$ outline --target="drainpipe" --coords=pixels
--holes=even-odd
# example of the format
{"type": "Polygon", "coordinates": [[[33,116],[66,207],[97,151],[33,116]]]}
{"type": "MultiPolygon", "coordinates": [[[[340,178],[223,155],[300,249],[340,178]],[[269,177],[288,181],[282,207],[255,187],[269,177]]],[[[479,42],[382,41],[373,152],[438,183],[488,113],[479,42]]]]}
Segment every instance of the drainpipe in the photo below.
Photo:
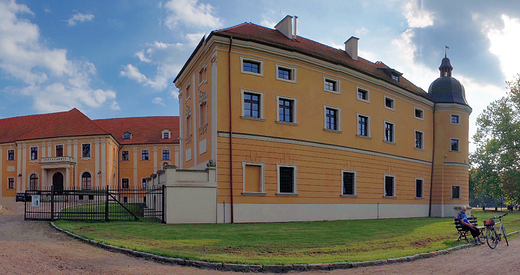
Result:
{"type": "Polygon", "coordinates": [[[432,195],[433,181],[434,169],[435,149],[436,145],[435,144],[435,135],[436,137],[435,128],[435,109],[436,105],[434,103],[433,112],[433,137],[432,156],[432,163],[431,172],[430,185],[429,204],[429,217],[432,217],[432,195]]]}
{"type": "MultiPolygon", "coordinates": [[[[231,219],[231,223],[234,223],[234,214],[233,191],[233,161],[232,132],[233,134],[232,127],[232,105],[231,72],[231,50],[233,38],[234,37],[230,36],[230,41],[228,53],[228,76],[229,98],[229,134],[230,132],[229,141],[229,150],[230,166],[229,170],[230,176],[230,191],[231,219]]],[[[225,224],[225,219],[224,222],[225,224]]]]}

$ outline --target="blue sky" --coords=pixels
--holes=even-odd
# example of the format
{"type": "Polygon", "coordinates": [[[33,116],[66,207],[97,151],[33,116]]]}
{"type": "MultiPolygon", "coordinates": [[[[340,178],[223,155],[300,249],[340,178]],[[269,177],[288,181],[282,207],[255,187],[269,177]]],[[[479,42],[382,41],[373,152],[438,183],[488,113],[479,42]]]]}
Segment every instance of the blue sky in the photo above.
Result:
{"type": "MultiPolygon", "coordinates": [[[[516,49],[520,43],[520,1],[457,1],[433,0],[429,1],[405,0],[293,1],[247,0],[236,1],[200,0],[147,1],[142,0],[78,1],[0,0],[0,118],[61,111],[77,108],[93,119],[120,117],[178,115],[177,91],[172,82],[201,38],[213,30],[250,22],[271,28],[286,15],[298,15],[298,35],[338,48],[351,36],[359,37],[359,55],[373,62],[382,61],[425,90],[439,75],[438,68],[444,55],[445,45],[449,46],[448,55],[454,68],[453,75],[465,85],[468,103],[473,107],[472,124],[486,106],[507,93],[505,80],[511,80],[520,70],[520,52],[516,49]]],[[[471,125],[470,134],[475,132],[476,127],[471,125]]]]}

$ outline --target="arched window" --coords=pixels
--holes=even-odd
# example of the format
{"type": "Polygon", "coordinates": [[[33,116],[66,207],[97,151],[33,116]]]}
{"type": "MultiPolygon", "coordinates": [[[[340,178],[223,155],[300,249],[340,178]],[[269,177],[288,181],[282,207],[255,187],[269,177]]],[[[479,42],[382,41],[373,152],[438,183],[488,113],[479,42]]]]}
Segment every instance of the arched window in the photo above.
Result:
{"type": "Polygon", "coordinates": [[[91,174],[88,172],[84,172],[82,175],[82,189],[85,190],[90,190],[91,188],[91,174]]]}
{"type": "Polygon", "coordinates": [[[30,179],[30,190],[37,190],[38,186],[38,176],[35,174],[31,174],[30,179]]]}

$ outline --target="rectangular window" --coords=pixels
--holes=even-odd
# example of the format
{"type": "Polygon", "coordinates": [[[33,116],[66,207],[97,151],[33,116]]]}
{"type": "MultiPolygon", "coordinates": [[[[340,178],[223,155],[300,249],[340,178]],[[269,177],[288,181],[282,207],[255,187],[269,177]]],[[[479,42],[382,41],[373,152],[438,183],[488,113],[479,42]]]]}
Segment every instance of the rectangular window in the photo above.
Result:
{"type": "Polygon", "coordinates": [[[357,93],[357,99],[363,101],[369,102],[369,91],[364,89],[358,88],[357,93]]]}
{"type": "Polygon", "coordinates": [[[244,116],[249,117],[260,118],[260,96],[259,94],[249,93],[244,93],[244,116]]]}
{"type": "Polygon", "coordinates": [[[416,179],[415,182],[415,197],[418,198],[424,198],[424,193],[423,189],[424,185],[424,180],[422,179],[416,179]]]}
{"type": "Polygon", "coordinates": [[[243,170],[243,194],[249,195],[253,195],[255,194],[260,195],[264,195],[264,163],[256,163],[242,162],[243,170]]]}
{"type": "Polygon", "coordinates": [[[385,197],[395,197],[395,176],[391,175],[386,175],[384,176],[385,182],[384,190],[385,192],[385,197]]]}
{"type": "Polygon", "coordinates": [[[278,194],[296,194],[296,166],[284,165],[277,164],[278,176],[278,194]]]}
{"type": "Polygon", "coordinates": [[[8,156],[7,160],[10,161],[16,160],[15,159],[15,157],[14,150],[8,150],[8,156]]]}
{"type": "Polygon", "coordinates": [[[451,139],[451,142],[450,151],[457,151],[458,153],[459,149],[459,139],[451,139]]]}
{"type": "Polygon", "coordinates": [[[330,108],[326,108],[325,112],[326,118],[326,129],[333,130],[338,130],[338,111],[335,109],[330,108]]]}
{"type": "Polygon", "coordinates": [[[356,194],[356,172],[352,171],[342,171],[342,195],[347,196],[355,196],[356,194]]]}
{"type": "Polygon", "coordinates": [[[424,145],[423,134],[424,136],[423,132],[415,130],[415,148],[418,149],[424,149],[424,145]]]}
{"type": "Polygon", "coordinates": [[[128,161],[129,159],[129,151],[122,151],[121,160],[124,161],[128,161]]]}
{"type": "Polygon", "coordinates": [[[203,102],[199,104],[199,126],[203,126],[203,125],[207,124],[207,103],[205,102],[203,102]]]}
{"type": "Polygon", "coordinates": [[[56,145],[56,157],[62,157],[63,155],[63,145],[56,145]]]}
{"type": "Polygon", "coordinates": [[[295,70],[290,68],[281,67],[277,66],[277,79],[282,80],[294,81],[295,79],[295,70]]]}
{"type": "Polygon", "coordinates": [[[358,136],[369,137],[369,118],[368,116],[360,115],[358,113],[358,136]]]}
{"type": "Polygon", "coordinates": [[[82,144],[82,156],[83,158],[87,158],[91,156],[91,149],[90,144],[82,144]]]}
{"type": "Polygon", "coordinates": [[[395,142],[395,136],[394,127],[395,127],[394,123],[389,122],[385,122],[385,141],[387,142],[391,142],[391,143],[395,142]]]}
{"type": "Polygon", "coordinates": [[[460,190],[460,186],[456,185],[455,185],[451,187],[452,191],[451,193],[452,195],[452,199],[460,199],[461,197],[460,190]]]}
{"type": "Polygon", "coordinates": [[[385,108],[393,110],[395,110],[395,100],[391,98],[385,96],[385,108]]]}
{"type": "Polygon", "coordinates": [[[248,72],[258,74],[262,73],[261,72],[261,62],[254,61],[250,60],[243,60],[243,64],[242,68],[243,72],[248,72]]]}
{"type": "Polygon", "coordinates": [[[122,178],[122,186],[120,186],[124,189],[129,189],[129,179],[127,178],[122,178]]]}
{"type": "Polygon", "coordinates": [[[198,75],[199,82],[199,86],[204,83],[207,82],[207,67],[205,66],[199,70],[198,75]]]}
{"type": "Polygon", "coordinates": [[[163,139],[169,139],[169,133],[167,132],[166,131],[163,135],[163,139]]]}
{"type": "Polygon", "coordinates": [[[186,137],[189,137],[191,134],[191,115],[187,115],[186,118],[186,137]]]}
{"type": "Polygon", "coordinates": [[[31,153],[30,158],[32,160],[37,160],[38,158],[38,147],[31,147],[30,151],[31,149],[31,153]]]}
{"type": "Polygon", "coordinates": [[[170,150],[163,150],[162,153],[162,160],[170,160],[170,150]]]}
{"type": "Polygon", "coordinates": [[[146,189],[146,178],[142,178],[142,189],[146,189]]]}
{"type": "Polygon", "coordinates": [[[397,76],[392,74],[391,76],[393,80],[399,82],[399,76],[397,76]]]}
{"type": "Polygon", "coordinates": [[[283,98],[279,98],[279,121],[292,122],[294,122],[293,118],[293,114],[294,102],[293,100],[283,98]]]}
{"type": "Polygon", "coordinates": [[[325,77],[324,80],[324,90],[330,92],[337,93],[339,94],[340,92],[339,81],[325,77]]]}
{"type": "Polygon", "coordinates": [[[8,178],[8,184],[7,189],[15,189],[15,179],[13,178],[8,178]]]}
{"type": "Polygon", "coordinates": [[[424,111],[422,109],[414,108],[414,114],[415,118],[423,120],[424,118],[424,111]]]}
{"type": "Polygon", "coordinates": [[[142,150],[142,160],[149,160],[149,154],[148,150],[142,150]]]}
{"type": "Polygon", "coordinates": [[[460,116],[458,115],[453,115],[452,113],[451,118],[451,124],[460,125],[460,116]]]}

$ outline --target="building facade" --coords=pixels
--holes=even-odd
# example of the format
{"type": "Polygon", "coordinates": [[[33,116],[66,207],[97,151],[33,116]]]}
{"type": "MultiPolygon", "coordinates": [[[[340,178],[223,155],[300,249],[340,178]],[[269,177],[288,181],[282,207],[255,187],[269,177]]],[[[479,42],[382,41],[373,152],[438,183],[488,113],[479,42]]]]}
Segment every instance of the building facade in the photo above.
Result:
{"type": "Polygon", "coordinates": [[[0,197],[15,197],[17,193],[31,190],[50,189],[52,184],[57,189],[86,190],[109,187],[116,189],[133,189],[142,188],[144,179],[159,170],[165,165],[174,165],[178,159],[178,117],[149,117],[91,120],[77,109],[65,112],[0,119],[0,197]]]}
{"type": "Polygon", "coordinates": [[[247,23],[216,31],[203,38],[174,81],[180,92],[179,139],[179,167],[183,169],[201,169],[213,159],[217,168],[217,222],[267,222],[441,216],[454,216],[454,205],[468,205],[468,136],[470,108],[466,101],[463,87],[451,74],[452,68],[447,58],[443,59],[439,77],[426,92],[409,81],[399,72],[378,61],[373,63],[358,56],[358,38],[352,37],[346,41],[344,50],[333,48],[296,35],[296,18],[287,16],[273,29],[247,23]]]}

